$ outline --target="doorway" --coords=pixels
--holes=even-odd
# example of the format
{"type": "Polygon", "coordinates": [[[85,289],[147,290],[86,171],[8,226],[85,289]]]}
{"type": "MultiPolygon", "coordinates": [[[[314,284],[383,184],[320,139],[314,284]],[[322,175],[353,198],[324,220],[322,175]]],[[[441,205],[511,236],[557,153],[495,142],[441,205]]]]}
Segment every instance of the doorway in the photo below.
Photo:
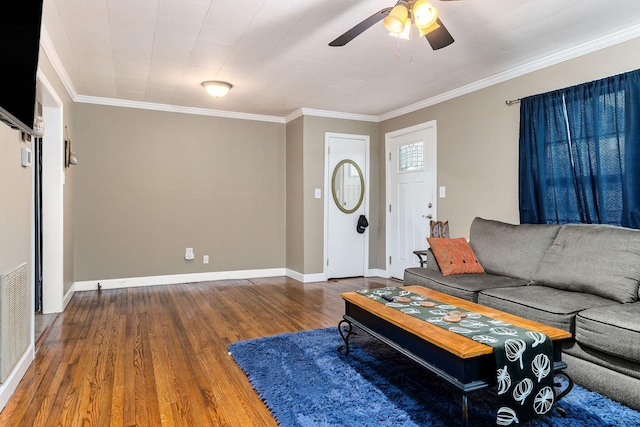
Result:
{"type": "Polygon", "coordinates": [[[413,251],[426,249],[428,245],[426,240],[430,232],[430,220],[436,220],[437,208],[436,190],[437,180],[436,121],[425,123],[385,134],[387,193],[387,256],[387,269],[389,277],[402,279],[406,268],[419,266],[418,259],[413,251]]]}
{"type": "Polygon", "coordinates": [[[358,222],[362,223],[361,216],[368,220],[369,204],[369,136],[332,133],[325,133],[325,142],[325,257],[324,272],[326,278],[363,277],[368,268],[369,233],[367,228],[358,230],[358,222]]]}
{"type": "Polygon", "coordinates": [[[42,114],[45,124],[45,133],[41,142],[42,174],[41,198],[42,221],[41,239],[42,251],[42,314],[58,313],[64,310],[66,300],[64,290],[64,196],[63,188],[65,176],[64,171],[63,103],[61,99],[56,93],[52,85],[42,73],[38,72],[37,79],[42,97],[42,114]]]}

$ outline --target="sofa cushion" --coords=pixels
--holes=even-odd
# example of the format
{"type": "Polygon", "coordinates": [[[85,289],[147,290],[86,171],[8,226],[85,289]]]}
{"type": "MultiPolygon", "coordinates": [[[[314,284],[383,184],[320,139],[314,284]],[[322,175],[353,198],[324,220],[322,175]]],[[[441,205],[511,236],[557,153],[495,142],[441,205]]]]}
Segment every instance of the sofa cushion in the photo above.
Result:
{"type": "Polygon", "coordinates": [[[473,274],[457,275],[453,275],[445,276],[438,271],[426,268],[409,268],[404,271],[403,286],[416,285],[424,286],[443,293],[477,303],[478,294],[481,290],[490,288],[516,286],[526,286],[528,282],[518,279],[511,278],[504,276],[497,276],[486,274],[477,275],[473,274]]]}
{"type": "Polygon", "coordinates": [[[575,317],[577,313],[585,309],[613,305],[614,301],[586,293],[579,293],[561,290],[554,288],[542,286],[529,285],[524,287],[490,289],[481,291],[478,297],[478,303],[490,307],[561,329],[575,334],[575,317]]]}
{"type": "Polygon", "coordinates": [[[532,224],[515,225],[491,220],[486,220],[478,217],[473,220],[470,230],[470,239],[469,243],[486,273],[509,276],[524,280],[530,280],[539,262],[553,242],[561,227],[560,225],[532,224]]]}
{"type": "Polygon", "coordinates": [[[584,346],[588,346],[612,355],[636,362],[640,362],[640,302],[628,304],[619,304],[585,310],[579,313],[576,318],[576,340],[584,346]]]}
{"type": "Polygon", "coordinates": [[[427,240],[443,275],[470,274],[480,274],[485,272],[480,264],[465,238],[427,238],[427,240]]]}
{"type": "Polygon", "coordinates": [[[533,276],[534,283],[569,291],[589,293],[623,303],[638,301],[638,290],[640,278],[640,231],[605,225],[585,225],[571,224],[562,226],[553,244],[546,253],[533,276]]]}

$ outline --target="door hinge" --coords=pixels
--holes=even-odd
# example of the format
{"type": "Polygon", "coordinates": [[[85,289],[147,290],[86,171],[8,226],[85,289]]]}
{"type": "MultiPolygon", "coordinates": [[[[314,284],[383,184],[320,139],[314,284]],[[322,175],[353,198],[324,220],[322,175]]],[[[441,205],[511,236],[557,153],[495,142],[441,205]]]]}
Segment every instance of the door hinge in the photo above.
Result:
{"type": "Polygon", "coordinates": [[[327,259],[326,264],[328,267],[329,265],[329,259],[327,259]]]}
{"type": "Polygon", "coordinates": [[[393,257],[389,256],[389,265],[393,264],[392,263],[392,258],[393,257]]]}
{"type": "Polygon", "coordinates": [[[391,152],[389,152],[388,155],[388,160],[391,161],[391,152]]]}
{"type": "Polygon", "coordinates": [[[392,206],[393,205],[389,204],[389,213],[393,212],[392,211],[392,206]]]}

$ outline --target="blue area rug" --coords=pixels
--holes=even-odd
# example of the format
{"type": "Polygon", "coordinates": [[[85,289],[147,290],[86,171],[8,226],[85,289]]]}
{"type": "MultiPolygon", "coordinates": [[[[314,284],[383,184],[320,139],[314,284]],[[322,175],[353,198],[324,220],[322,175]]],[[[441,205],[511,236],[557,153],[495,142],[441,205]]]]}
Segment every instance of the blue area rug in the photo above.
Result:
{"type": "MultiPolygon", "coordinates": [[[[252,385],[282,427],[303,426],[397,426],[448,427],[461,425],[461,392],[414,362],[361,331],[350,339],[351,351],[346,357],[336,350],[342,342],[336,327],[280,335],[233,343],[229,347],[230,354],[247,375],[252,385]]],[[[568,415],[564,419],[554,410],[551,414],[524,425],[529,426],[579,427],[616,426],[640,426],[640,413],[576,385],[571,392],[557,403],[568,415]]],[[[495,389],[488,389],[469,393],[469,426],[495,426],[495,389]]]]}

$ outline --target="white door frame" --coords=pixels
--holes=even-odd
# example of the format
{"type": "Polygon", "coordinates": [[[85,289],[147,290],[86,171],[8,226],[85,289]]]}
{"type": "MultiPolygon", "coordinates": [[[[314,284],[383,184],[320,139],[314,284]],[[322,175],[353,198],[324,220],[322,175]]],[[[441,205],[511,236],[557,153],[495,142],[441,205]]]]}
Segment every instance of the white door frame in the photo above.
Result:
{"type": "MultiPolygon", "coordinates": [[[[390,217],[388,208],[391,195],[391,184],[390,186],[391,174],[390,165],[387,154],[390,150],[391,139],[402,135],[427,129],[433,127],[436,133],[435,149],[436,159],[434,172],[436,177],[433,184],[434,186],[433,191],[435,196],[437,193],[437,132],[436,120],[431,121],[390,132],[385,134],[385,160],[385,185],[386,189],[385,194],[385,210],[384,208],[386,229],[385,236],[385,268],[387,277],[391,276],[390,272],[389,255],[392,251],[391,246],[391,237],[390,239],[391,230],[390,217]]],[[[438,197],[434,196],[433,201],[433,211],[435,215],[433,219],[437,220],[437,203],[438,197]]]]}
{"type": "Polygon", "coordinates": [[[43,235],[43,252],[42,256],[43,270],[42,310],[44,314],[62,312],[65,306],[64,283],[64,183],[65,176],[63,168],[64,160],[64,140],[63,103],[51,84],[42,72],[38,71],[37,78],[42,90],[42,103],[45,132],[42,145],[43,171],[42,185],[43,235]]]}
{"type": "MultiPolygon", "coordinates": [[[[363,171],[365,184],[364,189],[364,198],[363,202],[365,215],[369,220],[369,211],[370,178],[370,139],[369,135],[361,135],[341,133],[325,132],[324,163],[325,178],[324,189],[324,238],[323,261],[323,272],[324,280],[327,281],[328,272],[327,268],[328,248],[328,236],[329,232],[328,221],[329,202],[333,200],[331,190],[331,181],[332,171],[329,171],[329,142],[330,138],[350,138],[363,139],[365,143],[365,170],[363,171]]],[[[364,254],[364,264],[363,269],[365,277],[369,275],[369,228],[364,232],[364,243],[365,247],[364,254]]]]}

